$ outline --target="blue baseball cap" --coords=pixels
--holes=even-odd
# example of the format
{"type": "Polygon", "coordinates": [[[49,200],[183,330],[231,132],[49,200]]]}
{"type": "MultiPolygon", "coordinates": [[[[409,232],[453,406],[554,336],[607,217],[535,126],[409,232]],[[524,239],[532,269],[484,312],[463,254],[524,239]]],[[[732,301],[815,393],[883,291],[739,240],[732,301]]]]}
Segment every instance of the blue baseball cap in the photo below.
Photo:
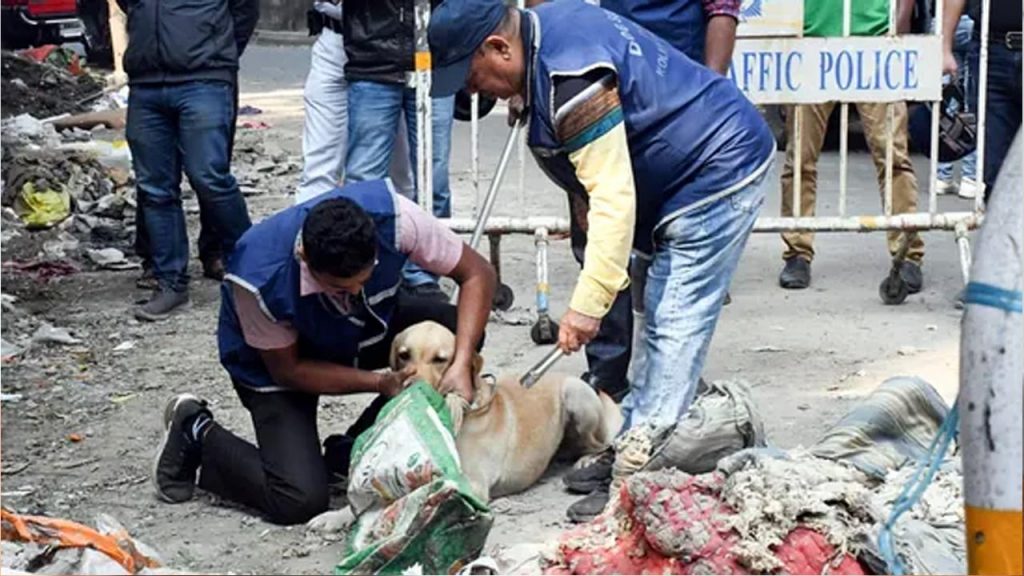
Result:
{"type": "Polygon", "coordinates": [[[432,11],[428,35],[433,64],[431,88],[431,95],[435,97],[449,97],[464,88],[473,56],[482,43],[499,25],[506,12],[505,4],[500,0],[443,0],[439,6],[432,11]]]}

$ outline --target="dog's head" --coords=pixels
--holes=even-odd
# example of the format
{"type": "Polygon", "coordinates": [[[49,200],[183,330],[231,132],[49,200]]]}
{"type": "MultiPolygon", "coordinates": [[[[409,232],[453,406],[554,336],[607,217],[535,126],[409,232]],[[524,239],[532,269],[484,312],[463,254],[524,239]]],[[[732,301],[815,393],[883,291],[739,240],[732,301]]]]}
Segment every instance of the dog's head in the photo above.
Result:
{"type": "MultiPolygon", "coordinates": [[[[445,372],[451,364],[455,354],[455,335],[448,329],[437,322],[427,321],[413,325],[400,333],[393,340],[390,356],[390,363],[392,370],[400,370],[411,366],[416,370],[413,380],[422,379],[437,390],[445,372]]],[[[474,352],[473,365],[474,387],[482,365],[482,358],[474,352]]]]}

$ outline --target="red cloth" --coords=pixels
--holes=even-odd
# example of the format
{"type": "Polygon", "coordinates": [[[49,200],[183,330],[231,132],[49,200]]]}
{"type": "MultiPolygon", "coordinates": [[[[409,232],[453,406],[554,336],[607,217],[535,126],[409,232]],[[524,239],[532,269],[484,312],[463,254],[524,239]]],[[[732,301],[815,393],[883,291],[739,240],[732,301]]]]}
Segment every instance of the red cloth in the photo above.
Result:
{"type": "MultiPolygon", "coordinates": [[[[558,548],[558,563],[547,567],[545,574],[748,574],[749,570],[740,565],[733,552],[740,535],[722,526],[721,519],[732,512],[718,497],[723,478],[717,473],[698,476],[675,473],[636,476],[619,490],[619,503],[591,522],[571,530],[562,536],[558,548]]],[[[800,527],[791,533],[775,552],[784,567],[779,574],[865,574],[853,556],[845,555],[835,569],[825,570],[835,551],[820,533],[800,527]]]]}

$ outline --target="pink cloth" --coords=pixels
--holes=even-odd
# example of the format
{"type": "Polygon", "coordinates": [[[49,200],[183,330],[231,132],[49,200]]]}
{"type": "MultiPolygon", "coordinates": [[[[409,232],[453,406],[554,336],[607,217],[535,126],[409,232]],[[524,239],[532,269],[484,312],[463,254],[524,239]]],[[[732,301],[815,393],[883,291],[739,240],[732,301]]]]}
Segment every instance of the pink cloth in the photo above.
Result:
{"type": "MultiPolygon", "coordinates": [[[[407,255],[408,259],[428,272],[441,276],[447,276],[457,265],[462,253],[463,243],[456,234],[409,199],[396,195],[397,201],[396,227],[399,251],[407,255]]],[[[235,284],[234,289],[235,308],[246,343],[254,348],[268,350],[288,347],[297,341],[298,335],[289,322],[273,322],[263,311],[256,296],[235,284]]],[[[307,296],[326,292],[313,276],[304,261],[300,261],[300,296],[307,296]]],[[[327,294],[340,311],[347,313],[351,308],[350,294],[327,294]]]]}

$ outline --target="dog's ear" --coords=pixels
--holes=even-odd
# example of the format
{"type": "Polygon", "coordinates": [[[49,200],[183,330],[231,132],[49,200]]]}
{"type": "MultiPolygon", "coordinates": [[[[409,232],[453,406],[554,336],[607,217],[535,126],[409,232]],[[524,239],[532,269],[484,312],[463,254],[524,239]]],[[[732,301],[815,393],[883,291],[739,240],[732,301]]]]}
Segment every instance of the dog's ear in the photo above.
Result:
{"type": "Polygon", "coordinates": [[[471,365],[472,365],[472,372],[473,380],[475,381],[479,378],[483,368],[484,360],[482,356],[478,353],[474,352],[471,365]]]}

